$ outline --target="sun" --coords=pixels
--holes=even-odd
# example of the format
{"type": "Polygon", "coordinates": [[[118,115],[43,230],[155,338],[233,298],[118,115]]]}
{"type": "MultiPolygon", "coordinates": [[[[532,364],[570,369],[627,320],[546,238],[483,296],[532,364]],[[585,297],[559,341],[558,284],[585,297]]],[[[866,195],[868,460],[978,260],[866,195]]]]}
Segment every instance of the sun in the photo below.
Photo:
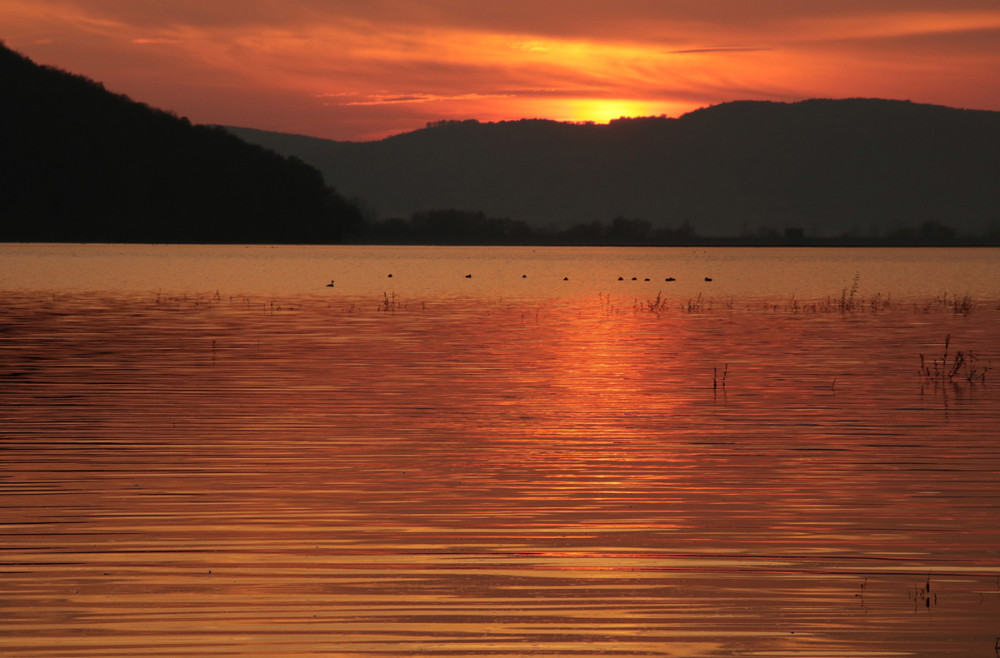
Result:
{"type": "Polygon", "coordinates": [[[567,102],[567,107],[565,113],[565,119],[574,122],[608,123],[612,120],[624,117],[634,117],[658,115],[662,113],[650,103],[643,101],[619,99],[576,99],[567,102]]]}

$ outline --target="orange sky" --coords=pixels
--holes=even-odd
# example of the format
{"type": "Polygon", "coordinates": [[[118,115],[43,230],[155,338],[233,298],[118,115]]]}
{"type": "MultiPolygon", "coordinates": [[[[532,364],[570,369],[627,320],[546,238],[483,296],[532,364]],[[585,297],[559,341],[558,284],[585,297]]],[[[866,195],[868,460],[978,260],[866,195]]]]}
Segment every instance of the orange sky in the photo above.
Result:
{"type": "Polygon", "coordinates": [[[1000,111],[1000,1],[979,0],[505,0],[1,0],[0,40],[39,63],[53,65],[102,81],[109,89],[202,123],[221,123],[340,139],[365,140],[420,128],[430,120],[475,118],[486,121],[528,118],[602,122],[625,115],[678,115],[702,106],[742,99],[796,100],[813,97],[878,97],[1000,111]]]}

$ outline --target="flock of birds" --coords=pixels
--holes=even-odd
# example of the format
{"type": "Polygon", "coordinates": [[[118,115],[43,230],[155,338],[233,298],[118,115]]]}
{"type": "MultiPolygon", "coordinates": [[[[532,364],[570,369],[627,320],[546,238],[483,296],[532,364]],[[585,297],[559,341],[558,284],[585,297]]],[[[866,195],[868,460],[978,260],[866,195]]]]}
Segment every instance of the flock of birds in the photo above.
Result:
{"type": "MultiPolygon", "coordinates": [[[[677,280],[673,277],[667,277],[663,280],[667,282],[673,282],[677,280]]],[[[335,287],[335,280],[331,280],[325,287],[335,287]]],[[[703,281],[712,282],[712,277],[705,277],[703,281]]],[[[466,274],[464,278],[470,279],[472,278],[472,274],[466,274]]],[[[625,277],[619,276],[617,281],[624,281],[625,277]]],[[[631,281],[638,281],[638,277],[632,277],[631,281]]],[[[644,282],[651,282],[650,278],[644,278],[644,282]]],[[[393,276],[390,272],[386,278],[392,278],[393,276]]],[[[527,275],[523,273],[522,278],[526,280],[527,275]]],[[[564,277],[563,281],[569,281],[569,277],[564,277]]]]}

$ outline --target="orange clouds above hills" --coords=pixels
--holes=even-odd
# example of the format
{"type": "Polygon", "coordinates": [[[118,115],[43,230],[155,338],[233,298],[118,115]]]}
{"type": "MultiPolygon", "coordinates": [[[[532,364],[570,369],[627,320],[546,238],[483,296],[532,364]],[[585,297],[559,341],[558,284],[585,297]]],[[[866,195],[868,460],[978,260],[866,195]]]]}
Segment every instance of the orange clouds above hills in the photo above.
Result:
{"type": "Polygon", "coordinates": [[[302,0],[292,3],[275,0],[6,0],[0,7],[1,40],[39,63],[54,65],[104,82],[108,88],[201,122],[239,125],[340,139],[370,139],[421,127],[428,121],[446,118],[496,120],[530,117],[602,122],[625,115],[672,115],[728,100],[871,96],[1000,111],[1000,6],[993,0],[884,0],[878,1],[742,0],[496,1],[302,0]]]}

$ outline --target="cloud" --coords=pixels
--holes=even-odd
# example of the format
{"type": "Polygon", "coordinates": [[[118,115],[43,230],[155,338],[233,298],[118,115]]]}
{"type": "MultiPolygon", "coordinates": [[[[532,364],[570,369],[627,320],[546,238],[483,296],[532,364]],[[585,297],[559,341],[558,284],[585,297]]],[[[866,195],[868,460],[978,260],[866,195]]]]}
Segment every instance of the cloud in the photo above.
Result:
{"type": "Polygon", "coordinates": [[[482,100],[498,98],[510,98],[514,94],[485,94],[473,93],[448,95],[428,93],[404,95],[374,94],[365,95],[346,93],[348,94],[321,94],[317,97],[324,99],[338,99],[336,100],[327,100],[328,104],[348,107],[357,106],[368,106],[419,103],[478,100],[482,100]]]}
{"type": "Polygon", "coordinates": [[[772,48],[729,47],[708,47],[704,48],[697,48],[667,51],[671,54],[694,54],[717,53],[733,53],[756,52],[761,52],[773,50],[772,48]]]}
{"type": "Polygon", "coordinates": [[[170,45],[180,43],[178,39],[158,38],[136,38],[131,40],[131,43],[138,45],[170,45]]]}
{"type": "Polygon", "coordinates": [[[49,63],[102,80],[109,88],[209,123],[255,122],[260,127],[343,136],[342,130],[368,135],[420,125],[425,118],[478,117],[488,119],[528,116],[576,116],[590,108],[631,108],[642,112],[674,114],[712,103],[747,98],[783,100],[820,96],[888,95],[939,103],[1000,109],[1000,93],[993,81],[1000,72],[1000,9],[995,0],[953,0],[943,10],[939,0],[759,0],[750,4],[742,0],[564,0],[296,0],[5,0],[0,6],[8,44],[49,63]]]}
{"type": "Polygon", "coordinates": [[[680,38],[684,34],[759,34],[784,33],[787,25],[843,25],[843,21],[868,26],[884,17],[905,22],[908,15],[966,16],[971,19],[997,13],[996,0],[952,0],[944,12],[940,0],[839,0],[835,3],[824,0],[758,0],[750,4],[742,0],[620,0],[614,4],[603,0],[554,1],[550,0],[424,0],[297,0],[294,4],[277,0],[181,0],[159,1],[113,0],[6,0],[30,5],[53,16],[64,13],[83,14],[138,28],[182,26],[210,29],[252,29],[263,26],[276,29],[298,30],[310,25],[367,24],[375,31],[384,29],[447,30],[511,33],[565,39],[647,40],[680,38]]]}

